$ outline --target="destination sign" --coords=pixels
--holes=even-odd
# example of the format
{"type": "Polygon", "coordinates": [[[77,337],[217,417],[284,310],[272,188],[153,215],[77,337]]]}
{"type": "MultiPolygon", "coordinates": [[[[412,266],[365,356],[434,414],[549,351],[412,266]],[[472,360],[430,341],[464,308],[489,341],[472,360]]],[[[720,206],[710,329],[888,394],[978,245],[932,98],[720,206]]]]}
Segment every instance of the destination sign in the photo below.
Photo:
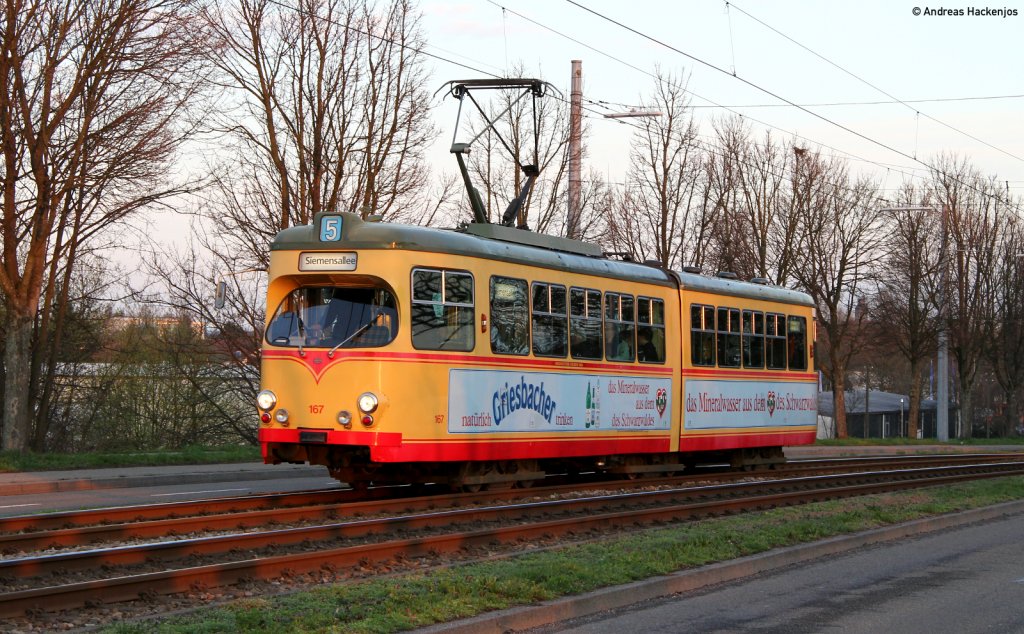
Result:
{"type": "Polygon", "coordinates": [[[352,252],[300,252],[298,265],[299,271],[351,271],[356,270],[357,264],[357,254],[352,252]]]}

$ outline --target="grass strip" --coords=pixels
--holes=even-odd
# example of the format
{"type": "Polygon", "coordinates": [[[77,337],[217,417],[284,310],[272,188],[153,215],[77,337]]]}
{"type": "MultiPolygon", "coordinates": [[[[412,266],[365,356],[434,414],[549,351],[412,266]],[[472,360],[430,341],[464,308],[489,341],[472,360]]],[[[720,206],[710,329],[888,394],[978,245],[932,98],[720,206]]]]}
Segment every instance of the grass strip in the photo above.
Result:
{"type": "Polygon", "coordinates": [[[188,615],[157,622],[118,624],[102,631],[112,634],[163,634],[239,632],[268,633],[390,633],[463,618],[486,612],[576,594],[783,547],[905,522],[1024,498],[1024,477],[1011,477],[898,493],[882,494],[687,523],[667,528],[637,529],[634,533],[598,542],[521,555],[513,558],[345,584],[337,584],[281,596],[244,600],[218,607],[205,608],[188,615]]]}
{"type": "Polygon", "coordinates": [[[221,446],[217,447],[192,446],[179,449],[141,452],[96,452],[69,454],[61,453],[44,453],[5,451],[0,453],[0,472],[27,472],[32,471],[116,467],[248,462],[260,460],[260,449],[255,446],[221,446]]]}

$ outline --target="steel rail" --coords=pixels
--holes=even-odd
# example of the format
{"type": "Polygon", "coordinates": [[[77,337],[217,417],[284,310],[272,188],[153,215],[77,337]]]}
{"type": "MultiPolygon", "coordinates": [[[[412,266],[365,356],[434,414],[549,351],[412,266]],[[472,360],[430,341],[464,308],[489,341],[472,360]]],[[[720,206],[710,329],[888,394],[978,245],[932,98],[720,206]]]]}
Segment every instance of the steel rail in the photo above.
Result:
{"type": "MultiPolygon", "coordinates": [[[[287,570],[293,573],[312,572],[325,565],[334,568],[355,563],[452,552],[464,547],[545,537],[661,521],[676,521],[747,510],[956,482],[971,479],[999,477],[1024,473],[1024,464],[1001,463],[997,464],[917,469],[910,471],[874,473],[874,482],[838,485],[842,479],[865,479],[869,474],[854,474],[797,479],[838,483],[834,486],[820,486],[807,490],[756,494],[623,511],[606,511],[511,526],[336,548],[320,551],[257,558],[244,561],[210,565],[18,591],[0,594],[0,616],[15,616],[35,607],[51,609],[74,607],[89,601],[124,601],[155,593],[175,593],[193,588],[226,585],[243,578],[275,576],[287,570]]],[[[623,502],[627,498],[648,502],[660,496],[658,491],[595,497],[582,503],[607,505],[610,501],[623,502]]],[[[460,512],[463,520],[476,519],[488,508],[461,512],[451,511],[429,514],[415,521],[429,522],[430,517],[446,519],[460,512]]],[[[572,503],[578,500],[533,503],[532,508],[559,508],[559,502],[572,503]]],[[[522,521],[525,508],[512,507],[518,521],[522,521]]],[[[779,483],[769,482],[761,485],[772,487],[779,483]]]]}
{"type": "Polygon", "coordinates": [[[139,521],[235,511],[255,510],[367,499],[365,495],[360,495],[351,490],[331,489],[327,490],[265,494],[222,498],[129,506],[105,507],[92,509],[12,516],[0,518],[0,534],[59,529],[71,527],[97,525],[105,523],[139,521]]]}
{"type": "MultiPolygon", "coordinates": [[[[130,506],[109,507],[72,511],[19,515],[0,518],[0,535],[28,532],[50,531],[69,528],[178,518],[304,506],[393,499],[408,489],[404,487],[376,487],[362,493],[347,489],[333,489],[267,494],[130,506]]],[[[938,454],[899,456],[851,457],[795,460],[766,471],[742,472],[709,472],[657,478],[657,481],[685,481],[706,479],[712,473],[718,478],[732,479],[757,475],[781,475],[796,471],[832,470],[850,467],[881,465],[896,466],[908,461],[915,461],[944,464],[982,460],[1024,460],[1024,454],[1001,453],[997,454],[938,454]]],[[[588,481],[593,486],[628,486],[620,479],[588,481]]],[[[453,494],[461,499],[469,499],[473,495],[483,498],[499,496],[501,492],[492,490],[481,494],[453,494]]],[[[518,491],[522,496],[532,491],[550,491],[550,486],[518,491]]],[[[450,493],[436,497],[454,497],[450,493]]],[[[576,484],[568,484],[555,487],[570,487],[576,484]]]]}
{"type": "MultiPolygon", "coordinates": [[[[195,506],[212,514],[177,516],[187,508],[175,503],[170,517],[156,519],[16,533],[0,536],[0,553],[8,554],[41,549],[74,547],[117,540],[154,538],[199,532],[251,529],[276,524],[348,516],[371,515],[510,500],[569,492],[584,487],[628,488],[683,485],[688,482],[707,480],[708,474],[682,477],[633,480],[617,480],[585,484],[559,485],[525,490],[519,489],[470,493],[354,501],[336,501],[354,497],[341,495],[344,491],[302,492],[290,497],[278,494],[226,500],[222,506],[200,502],[195,506]],[[274,501],[283,502],[281,507],[263,508],[274,501]],[[225,508],[228,512],[212,513],[225,508]]],[[[786,469],[749,473],[730,472],[714,474],[717,480],[736,480],[754,476],[780,478],[792,473],[822,473],[883,466],[893,468],[910,464],[915,466],[942,465],[952,462],[974,464],[970,459],[957,455],[948,459],[930,456],[901,459],[864,459],[825,461],[802,461],[786,469]]],[[[1019,461],[1024,458],[1010,454],[974,455],[991,460],[1019,461]]],[[[74,523],[62,513],[61,518],[47,517],[43,524],[60,526],[74,523]]],[[[132,516],[132,507],[119,507],[115,517],[132,516]]],[[[86,512],[100,517],[110,517],[101,510],[86,512]]],[[[165,505],[156,505],[160,513],[166,513],[165,505]]],[[[153,513],[135,513],[134,517],[145,517],[153,513]]]]}

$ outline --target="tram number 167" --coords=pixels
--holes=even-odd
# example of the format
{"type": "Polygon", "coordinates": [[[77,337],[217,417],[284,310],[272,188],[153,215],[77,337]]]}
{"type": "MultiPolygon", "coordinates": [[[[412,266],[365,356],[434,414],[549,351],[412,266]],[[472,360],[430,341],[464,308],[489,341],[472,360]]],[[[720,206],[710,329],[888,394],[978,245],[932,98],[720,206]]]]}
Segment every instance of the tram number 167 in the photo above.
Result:
{"type": "Polygon", "coordinates": [[[324,404],[309,404],[309,410],[311,414],[321,414],[324,409],[324,404]]]}

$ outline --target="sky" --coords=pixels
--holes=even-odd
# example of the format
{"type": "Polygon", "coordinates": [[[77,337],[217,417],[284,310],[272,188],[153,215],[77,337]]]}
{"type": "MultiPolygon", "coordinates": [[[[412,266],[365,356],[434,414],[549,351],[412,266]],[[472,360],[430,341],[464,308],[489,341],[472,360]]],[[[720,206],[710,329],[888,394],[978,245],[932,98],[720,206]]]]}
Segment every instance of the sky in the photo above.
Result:
{"type": "MultiPolygon", "coordinates": [[[[430,94],[450,80],[509,75],[506,69],[522,65],[528,76],[544,79],[569,97],[571,60],[582,60],[585,117],[588,127],[583,177],[595,170],[613,184],[625,181],[632,131],[629,120],[604,119],[603,113],[625,112],[649,99],[657,70],[687,77],[694,112],[705,140],[710,140],[712,119],[738,113],[747,118],[758,139],[769,129],[774,137],[845,158],[853,175],[871,175],[889,194],[907,180],[922,184],[929,164],[939,152],[954,152],[1021,198],[1024,192],[1024,0],[1011,0],[1005,4],[919,4],[919,0],[736,0],[575,0],[588,9],[564,0],[419,0],[430,77],[426,83],[430,94]],[[970,7],[977,12],[1007,10],[1011,15],[968,15],[970,7]],[[782,99],[805,106],[807,112],[786,104],[782,99]]],[[[434,174],[457,174],[456,162],[449,152],[458,103],[443,91],[433,99],[435,125],[440,132],[428,156],[434,174]]],[[[168,244],[184,244],[193,229],[177,212],[147,214],[145,234],[158,235],[168,244]]]]}
{"type": "MultiPolygon", "coordinates": [[[[593,168],[615,183],[624,180],[632,128],[601,114],[626,111],[650,98],[657,69],[686,77],[701,134],[709,135],[711,119],[735,112],[747,117],[758,136],[770,128],[774,136],[847,158],[852,171],[875,176],[886,189],[926,173],[926,165],[940,152],[956,152],[988,176],[995,176],[1017,196],[1024,195],[1024,2],[923,4],[918,0],[852,1],[743,0],[732,2],[705,0],[577,0],[579,5],[567,0],[422,0],[423,26],[436,88],[448,80],[507,75],[507,69],[521,63],[529,76],[545,79],[568,96],[571,60],[582,60],[585,114],[590,127],[584,173],[593,168]],[[807,107],[807,112],[786,104],[784,100],[807,107]]],[[[457,101],[437,104],[436,122],[443,131],[431,159],[446,162],[442,169],[454,169],[455,160],[448,154],[457,101]]]]}

